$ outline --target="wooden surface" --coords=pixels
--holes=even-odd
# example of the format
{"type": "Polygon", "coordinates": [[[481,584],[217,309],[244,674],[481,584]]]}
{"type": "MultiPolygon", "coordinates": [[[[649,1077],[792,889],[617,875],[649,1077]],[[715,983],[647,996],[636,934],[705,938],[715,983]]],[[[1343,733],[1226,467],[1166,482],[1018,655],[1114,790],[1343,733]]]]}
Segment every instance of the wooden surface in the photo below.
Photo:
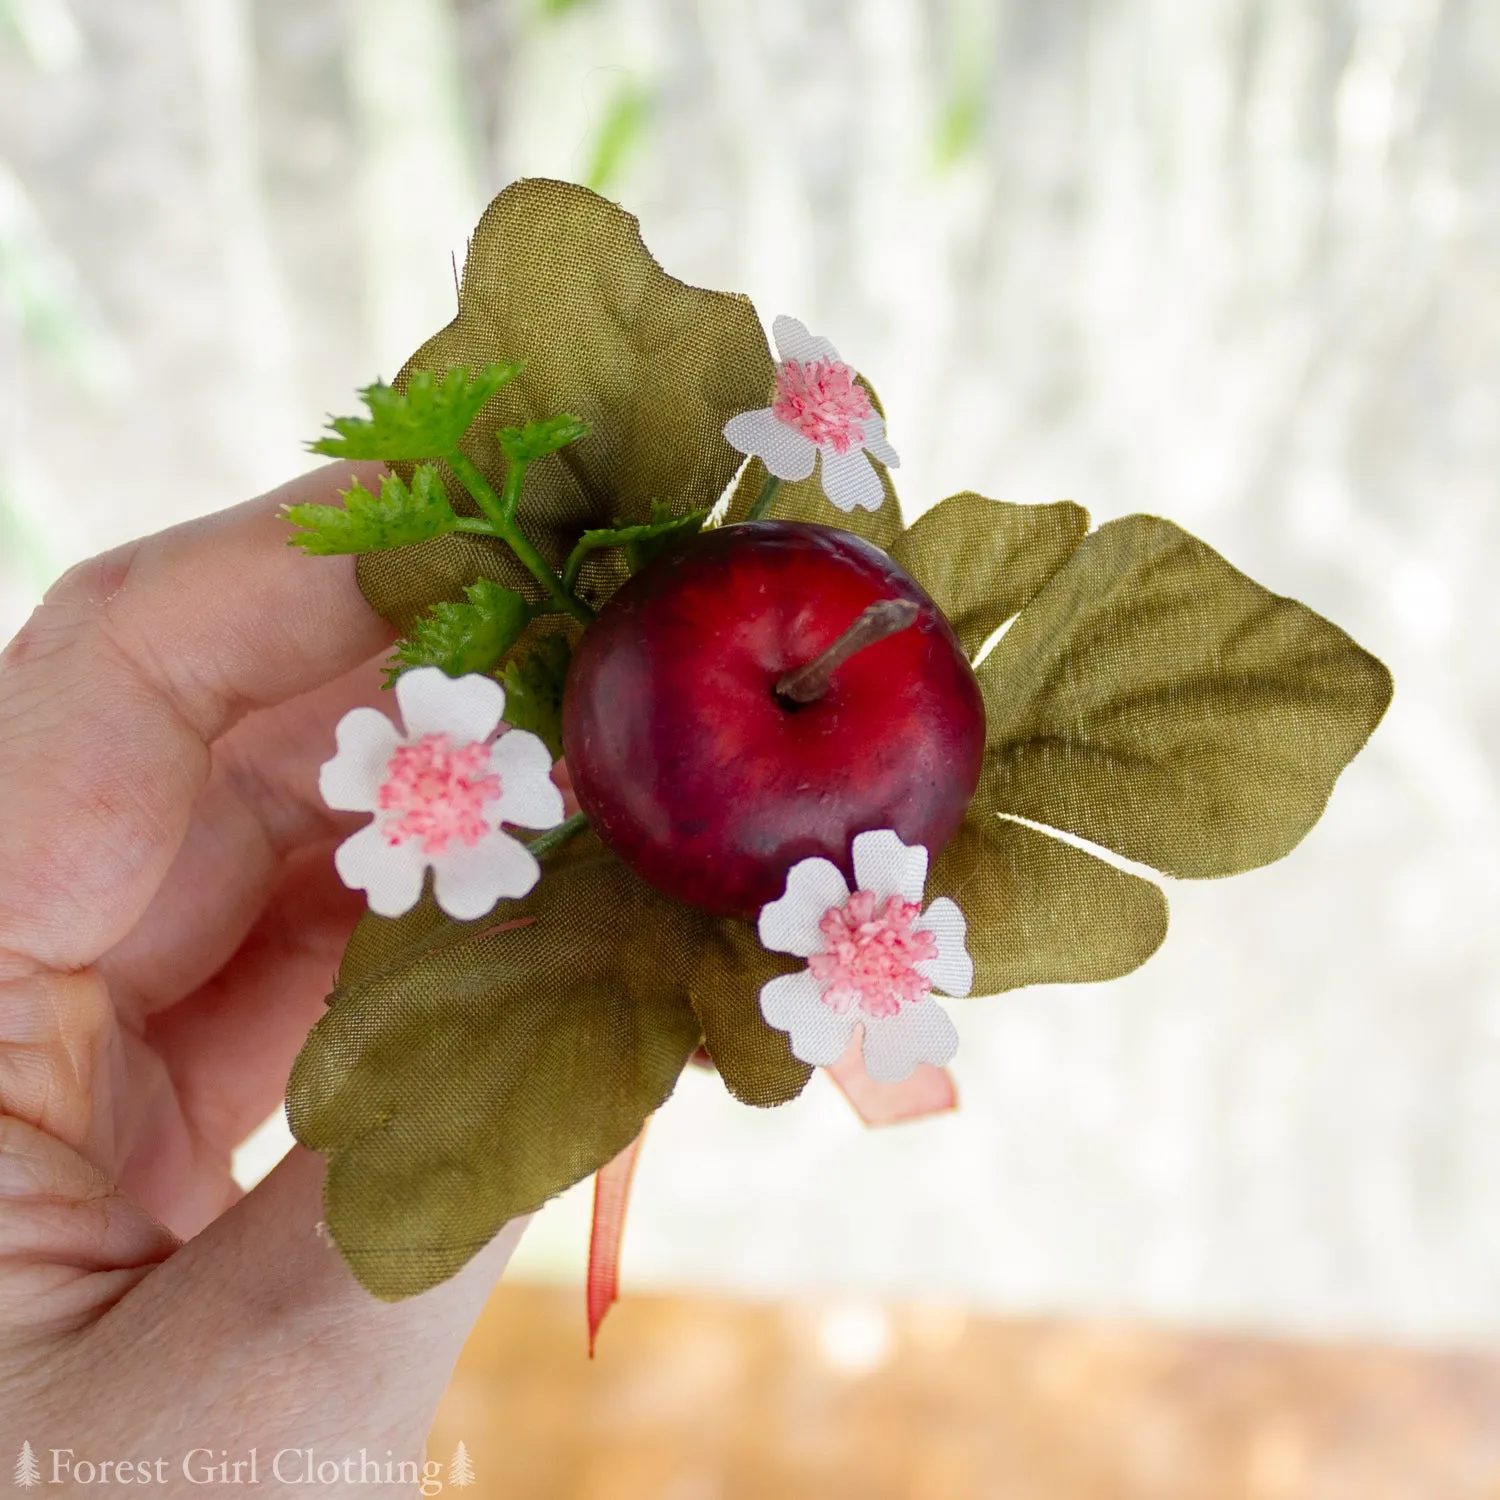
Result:
{"type": "Polygon", "coordinates": [[[1305,1346],[1090,1323],[997,1321],[941,1306],[768,1305],[627,1293],[602,1330],[598,1359],[586,1360],[583,1290],[510,1284],[500,1290],[470,1340],[433,1432],[429,1453],[446,1464],[461,1439],[473,1464],[473,1500],[1072,1500],[1500,1500],[1500,1362],[1471,1355],[1418,1355],[1394,1350],[1305,1346]]]}

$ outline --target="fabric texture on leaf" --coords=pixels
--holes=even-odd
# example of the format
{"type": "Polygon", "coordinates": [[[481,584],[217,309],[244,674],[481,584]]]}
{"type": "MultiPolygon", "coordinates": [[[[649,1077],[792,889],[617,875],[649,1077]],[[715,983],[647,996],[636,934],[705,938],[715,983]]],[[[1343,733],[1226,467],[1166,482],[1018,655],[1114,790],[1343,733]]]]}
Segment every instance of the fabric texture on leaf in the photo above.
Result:
{"type": "Polygon", "coordinates": [[[751,924],[727,919],[713,925],[692,965],[689,995],[703,1028],[705,1047],[729,1090],[741,1102],[757,1107],[774,1107],[801,1094],[814,1069],[792,1055],[788,1034],[768,1026],[760,1013],[759,990],[771,978],[802,968],[795,958],[763,948],[751,924]]]}
{"type": "Polygon", "coordinates": [[[473,922],[456,922],[440,909],[428,890],[414,909],[395,919],[381,918],[366,912],[357,923],[342,955],[333,991],[327,1000],[329,1005],[361,983],[433,947],[457,941],[463,933],[478,933],[498,924],[489,916],[473,922]]]}
{"type": "Polygon", "coordinates": [[[1089,514],[1077,504],[1019,505],[991,500],[970,491],[943,500],[895,538],[889,550],[893,559],[917,580],[944,612],[971,660],[999,627],[1014,616],[1063,565],[1088,532],[1089,514]]]}
{"type": "Polygon", "coordinates": [[[387,1301],[415,1295],[453,1274],[509,1220],[534,1209],[618,1155],[667,1096],[701,1036],[685,981],[710,919],[651,892],[585,833],[529,896],[499,909],[496,922],[454,923],[429,911],[385,926],[398,930],[352,943],[327,1013],[313,1030],[294,1068],[287,1103],[296,1138],[331,1158],[325,1186],[325,1216],[341,1252],[363,1285],[387,1301]]]}
{"type": "Polygon", "coordinates": [[[1391,680],[1385,667],[1335,626],[1296,601],[1273,594],[1231,566],[1210,547],[1164,519],[1138,515],[1111,522],[1084,540],[977,669],[989,720],[981,793],[994,808],[1062,829],[1174,876],[1216,878],[1264,865],[1289,853],[1319,818],[1337,777],[1369,737],[1390,702],[1391,680]]]}
{"type": "Polygon", "coordinates": [[[1097,982],[1124,976],[1144,963],[1160,946],[1168,927],[1166,896],[1158,886],[1051,835],[996,815],[981,791],[959,831],[935,861],[928,882],[928,894],[947,896],[959,905],[967,922],[967,946],[975,967],[972,994],[986,996],[1036,983],[1097,982]]]}
{"type": "MultiPolygon", "coordinates": [[[[524,371],[496,394],[470,430],[463,449],[498,490],[507,469],[496,432],[567,412],[589,423],[588,436],[529,467],[517,520],[551,565],[558,568],[585,529],[649,521],[654,497],[679,514],[714,506],[741,461],[722,439],[723,424],[736,412],[763,403],[773,379],[772,357],[756,313],[746,297],[693,288],[665,274],[643,245],[636,218],[581,186],[530,178],[511,185],[490,204],[470,240],[456,318],[412,355],[394,384],[402,388],[416,372],[509,359],[524,361],[524,371]]],[[[360,558],[359,582],[375,608],[405,633],[416,615],[438,599],[455,599],[481,575],[535,596],[535,584],[504,548],[484,537],[455,534],[408,549],[360,558]]],[[[580,591],[597,603],[624,580],[623,556],[600,551],[585,562],[580,591]]],[[[474,513],[454,479],[448,489],[458,510],[474,513]]]]}

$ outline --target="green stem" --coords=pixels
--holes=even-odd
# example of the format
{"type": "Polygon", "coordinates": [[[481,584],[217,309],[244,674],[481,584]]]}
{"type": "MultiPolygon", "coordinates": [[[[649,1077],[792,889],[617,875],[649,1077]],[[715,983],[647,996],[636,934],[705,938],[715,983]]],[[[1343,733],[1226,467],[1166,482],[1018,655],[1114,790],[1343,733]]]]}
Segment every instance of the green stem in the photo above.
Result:
{"type": "Polygon", "coordinates": [[[527,847],[539,861],[570,840],[575,835],[588,826],[588,819],[584,813],[578,812],[528,842],[527,847]]]}
{"type": "Polygon", "coordinates": [[[562,573],[562,585],[568,592],[575,592],[576,584],[582,565],[590,550],[580,542],[574,549],[566,561],[562,573]]]}
{"type": "Polygon", "coordinates": [[[487,519],[475,517],[457,517],[454,529],[460,531],[492,537],[496,536],[496,531],[492,523],[487,519]]]}
{"type": "Polygon", "coordinates": [[[744,518],[749,522],[764,518],[772,503],[781,485],[782,481],[773,475],[768,474],[757,497],[744,518]]]}
{"type": "Polygon", "coordinates": [[[507,523],[513,525],[529,463],[516,459],[508,460],[506,476],[499,498],[500,508],[507,523]]]}
{"type": "Polygon", "coordinates": [[[515,524],[514,515],[524,477],[525,465],[511,462],[502,495],[497,495],[480,470],[462,453],[456,451],[446,456],[453,470],[488,519],[494,535],[503,540],[543,588],[554,607],[587,625],[595,618],[594,611],[575,595],[569,593],[538,551],[515,524]]]}

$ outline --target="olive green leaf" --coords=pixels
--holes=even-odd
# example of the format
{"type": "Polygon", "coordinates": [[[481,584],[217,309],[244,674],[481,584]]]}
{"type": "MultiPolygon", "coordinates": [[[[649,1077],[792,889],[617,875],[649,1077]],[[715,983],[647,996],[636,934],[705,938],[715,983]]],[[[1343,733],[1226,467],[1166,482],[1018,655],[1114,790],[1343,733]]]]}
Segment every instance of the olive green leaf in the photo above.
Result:
{"type": "Polygon", "coordinates": [[[371,416],[330,418],[328,425],[334,434],[311,443],[312,452],[353,460],[410,461],[437,458],[453,450],[490,399],[521,372],[518,363],[481,361],[453,361],[438,374],[435,367],[425,368],[391,387],[378,381],[359,392],[371,416]]]}
{"type": "Polygon", "coordinates": [[[994,808],[1066,830],[1174,876],[1221,877],[1268,863],[1290,852],[1320,816],[1340,772],[1367,740],[1390,702],[1391,678],[1383,665],[1332,624],[1296,601],[1274,595],[1238,571],[1204,543],[1162,519],[1131,515],[1089,535],[1019,617],[978,670],[989,720],[983,786],[994,808]]]}
{"type": "Polygon", "coordinates": [[[998,628],[1015,615],[1062,566],[1089,530],[1088,512],[1069,501],[1043,505],[1017,505],[993,500],[965,491],[940,502],[899,535],[889,549],[891,555],[933,598],[954,628],[966,653],[973,658],[998,628]]]}
{"type": "MultiPolygon", "coordinates": [[[[417,955],[466,941],[469,937],[498,930],[526,918],[517,916],[511,902],[477,919],[461,922],[446,915],[433,898],[430,879],[420,902],[403,916],[388,919],[366,911],[360,918],[342,956],[328,1005],[356,991],[357,985],[389,970],[410,963],[417,955]]],[[[551,872],[600,859],[601,846],[597,838],[579,836],[560,847],[547,857],[545,870],[551,872]]]]}
{"type": "Polygon", "coordinates": [[[298,1140],[330,1157],[324,1196],[329,1231],[357,1277],[376,1296],[390,1301],[419,1293],[451,1276],[509,1220],[532,1210],[618,1155],[669,1094],[701,1035],[684,980],[709,918],[654,894],[585,833],[582,854],[548,861],[546,876],[526,899],[499,908],[500,922],[458,924],[423,913],[386,939],[364,941],[365,978],[351,978],[359,965],[346,959],[340,988],[294,1064],[288,1099],[289,1118],[298,1140]]]}
{"type": "MultiPolygon", "coordinates": [[[[585,529],[649,521],[652,497],[662,497],[679,516],[714,505],[741,461],[721,436],[728,417],[763,403],[774,373],[770,352],[753,305],[744,297],[695,289],[664,274],[642,243],[636,219],[584,187],[530,178],[511,185],[486,210],[470,242],[456,318],[414,353],[394,383],[403,390],[423,371],[482,366],[499,359],[525,362],[523,372],[499,391],[470,430],[462,449],[499,491],[507,468],[497,430],[566,411],[589,423],[589,436],[530,466],[518,513],[519,525],[553,567],[559,567],[585,529]]],[[[403,553],[367,554],[359,560],[359,580],[372,604],[404,633],[415,616],[437,599],[453,599],[482,575],[532,595],[535,586],[507,551],[487,538],[454,533],[403,553]]],[[[586,597],[597,605],[626,577],[624,556],[603,549],[589,557],[579,581],[586,597]]]]}
{"type": "Polygon", "coordinates": [[[760,1012],[759,991],[773,977],[794,971],[799,960],[762,948],[755,929],[748,923],[725,919],[715,923],[694,962],[690,983],[690,997],[703,1029],[705,1046],[730,1092],[744,1104],[767,1108],[787,1102],[801,1093],[814,1069],[792,1056],[788,1034],[770,1027],[760,1012]]]}
{"type": "MultiPolygon", "coordinates": [[[[356,560],[356,576],[367,599],[401,634],[409,637],[434,603],[442,601],[456,602],[464,598],[467,589],[482,579],[516,591],[533,600],[540,593],[532,577],[509,550],[495,539],[457,530],[435,540],[407,548],[361,553],[356,560]]],[[[462,494],[457,501],[458,508],[467,514],[475,509],[462,494]]]]}
{"type": "Polygon", "coordinates": [[[626,549],[628,565],[632,573],[671,543],[695,534],[701,529],[709,514],[708,508],[680,516],[672,514],[653,500],[652,516],[648,521],[635,525],[586,530],[566,562],[562,576],[565,587],[572,587],[588,554],[598,548],[621,547],[626,549]]]}
{"type": "MultiPolygon", "coordinates": [[[[880,478],[885,495],[881,506],[874,512],[859,507],[844,512],[828,499],[822,487],[821,456],[813,474],[806,480],[781,483],[764,518],[818,523],[851,532],[882,548],[889,549],[903,528],[901,508],[887,467],[871,456],[870,461],[880,478]]],[[[750,460],[733,491],[724,518],[724,525],[742,521],[759,496],[769,474],[759,458],[750,460]]],[[[866,390],[875,409],[883,417],[885,412],[873,387],[860,376],[858,381],[866,390]]],[[[747,408],[765,406],[772,385],[768,376],[765,390],[747,408]]]]}
{"type": "Polygon", "coordinates": [[[282,507],[282,515],[299,529],[287,540],[312,555],[346,554],[403,546],[445,534],[459,524],[442,481],[433,466],[424,464],[414,471],[409,486],[393,472],[383,476],[378,497],[357,481],[343,493],[343,507],[306,503],[282,507]]]}
{"type": "Polygon", "coordinates": [[[383,918],[366,910],[359,919],[342,955],[333,991],[328,998],[329,1005],[354,992],[358,983],[409,960],[420,952],[461,941],[464,934],[476,934],[498,925],[493,912],[474,922],[461,923],[447,916],[433,898],[428,880],[428,889],[417,905],[400,918],[383,918]]]}
{"type": "Polygon", "coordinates": [[[505,719],[513,727],[530,731],[543,739],[555,761],[562,756],[561,711],[565,682],[571,658],[571,644],[566,636],[555,634],[541,637],[530,649],[516,653],[507,664],[501,679],[506,691],[505,719]]]}
{"type": "Polygon", "coordinates": [[[411,634],[398,641],[388,669],[388,687],[402,671],[418,666],[436,665],[451,677],[490,672],[519,639],[530,617],[529,606],[519,593],[482,578],[465,590],[466,603],[438,602],[416,624],[411,634]]]}
{"type": "Polygon", "coordinates": [[[968,924],[967,944],[975,964],[974,995],[994,994],[1036,983],[1097,982],[1128,974],[1149,958],[1164,939],[1168,923],[1167,901],[1160,888],[1065,842],[1017,822],[995,815],[982,792],[971,806],[964,824],[933,865],[927,896],[946,896],[960,904],[968,924]]]}

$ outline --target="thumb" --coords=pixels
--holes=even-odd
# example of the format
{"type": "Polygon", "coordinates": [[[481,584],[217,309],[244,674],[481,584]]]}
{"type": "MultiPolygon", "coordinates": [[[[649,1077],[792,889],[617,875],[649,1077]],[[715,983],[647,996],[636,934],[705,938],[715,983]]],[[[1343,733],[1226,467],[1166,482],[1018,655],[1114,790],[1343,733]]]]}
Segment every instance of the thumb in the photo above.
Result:
{"type": "Polygon", "coordinates": [[[89,1446],[148,1437],[228,1450],[318,1447],[336,1455],[364,1448],[373,1456],[417,1457],[466,1337],[528,1222],[516,1219],[456,1277],[418,1298],[395,1304],[380,1303],[354,1280],[322,1226],[323,1158],[298,1146],[262,1183],[193,1239],[177,1247],[158,1225],[153,1244],[149,1215],[116,1197],[112,1248],[136,1264],[90,1268],[96,1292],[112,1277],[123,1278],[117,1298],[69,1335],[54,1322],[51,1351],[32,1345],[27,1365],[47,1371],[46,1387],[63,1399],[39,1398],[48,1414],[89,1412],[89,1446]]]}

